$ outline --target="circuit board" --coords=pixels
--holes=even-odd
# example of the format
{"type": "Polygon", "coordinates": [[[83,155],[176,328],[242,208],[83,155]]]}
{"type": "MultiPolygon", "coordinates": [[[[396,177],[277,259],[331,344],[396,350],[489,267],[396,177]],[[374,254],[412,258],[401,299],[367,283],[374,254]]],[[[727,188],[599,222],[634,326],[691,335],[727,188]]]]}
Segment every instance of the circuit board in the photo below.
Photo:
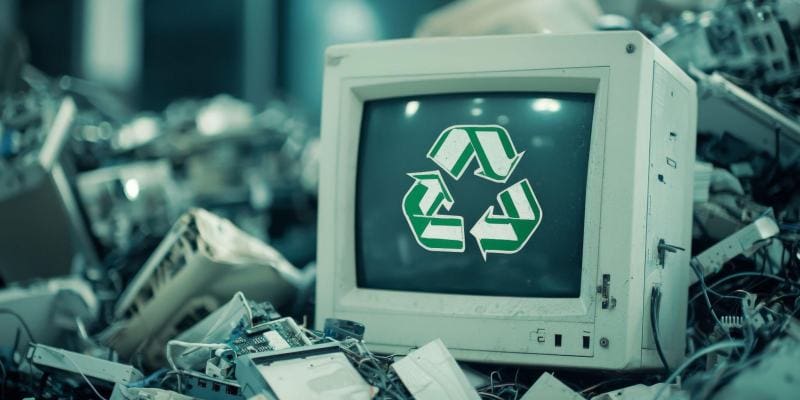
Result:
{"type": "Polygon", "coordinates": [[[264,323],[244,331],[238,336],[231,340],[229,344],[238,357],[240,355],[260,352],[280,350],[311,345],[310,341],[291,317],[287,317],[264,323]]]}

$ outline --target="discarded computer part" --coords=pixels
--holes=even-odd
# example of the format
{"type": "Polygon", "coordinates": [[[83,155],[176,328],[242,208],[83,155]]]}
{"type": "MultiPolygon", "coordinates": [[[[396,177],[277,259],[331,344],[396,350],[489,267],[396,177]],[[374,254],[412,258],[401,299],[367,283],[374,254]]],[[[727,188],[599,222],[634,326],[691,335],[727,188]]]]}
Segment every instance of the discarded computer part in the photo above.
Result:
{"type": "MultiPolygon", "coordinates": [[[[321,331],[326,317],[356,320],[368,327],[365,338],[373,351],[404,354],[438,336],[458,360],[609,370],[662,368],[649,328],[648,295],[652,286],[660,283],[664,294],[660,321],[668,360],[676,364],[683,358],[691,236],[692,186],[696,132],[696,83],[645,37],[635,32],[596,32],[589,35],[501,35],[486,37],[419,39],[335,46],[327,50],[321,136],[322,140],[315,328],[321,331]],[[485,134],[508,146],[496,189],[467,190],[467,182],[486,172],[489,164],[475,163],[479,140],[472,136],[485,134]],[[487,223],[489,214],[501,215],[497,195],[516,184],[519,204],[525,211],[526,230],[512,233],[512,222],[487,223]],[[541,171],[559,171],[577,178],[549,176],[553,186],[542,187],[541,171]],[[448,212],[450,200],[469,205],[473,212],[448,212]],[[406,155],[429,155],[427,163],[418,164],[406,155]],[[582,97],[580,120],[571,96],[582,97]],[[535,128],[545,114],[552,125],[535,128]],[[424,214],[437,207],[436,223],[424,214]],[[427,201],[444,192],[445,203],[427,201]],[[663,249],[686,248],[662,257],[663,249]],[[458,181],[450,193],[448,174],[458,181]],[[559,274],[558,283],[541,277],[559,274]],[[473,126],[477,120],[496,126],[473,126]],[[524,57],[536,53],[555,57],[524,57]]],[[[499,143],[489,147],[502,154],[499,143]]]]}
{"type": "MultiPolygon", "coordinates": [[[[172,391],[163,389],[154,388],[129,387],[122,385],[114,385],[114,388],[109,400],[193,400],[197,398],[172,391]]],[[[209,397],[202,397],[205,399],[217,400],[217,399],[209,397]]]]}
{"type": "Polygon", "coordinates": [[[162,134],[162,122],[158,117],[145,113],[138,116],[122,126],[119,129],[109,140],[110,147],[116,151],[120,152],[132,150],[144,145],[152,141],[162,134]]]}
{"type": "MultiPolygon", "coordinates": [[[[99,302],[89,283],[79,278],[64,278],[39,282],[26,286],[13,286],[0,290],[0,308],[10,310],[20,316],[29,328],[37,343],[57,346],[80,345],[80,324],[89,325],[95,321],[99,312],[99,302]]],[[[25,330],[14,317],[6,313],[0,313],[0,358],[7,355],[15,342],[17,333],[25,330]]],[[[21,332],[17,350],[23,350],[30,339],[21,332]]]]}
{"type": "Polygon", "coordinates": [[[80,378],[82,374],[91,380],[107,384],[121,384],[125,385],[142,380],[144,377],[142,373],[132,366],[102,359],[70,351],[39,344],[33,344],[29,350],[27,357],[38,368],[54,374],[66,373],[76,375],[80,378]]]}
{"type": "Polygon", "coordinates": [[[236,376],[244,395],[249,397],[262,395],[271,400],[306,399],[310,400],[317,399],[372,399],[377,389],[368,384],[354,368],[338,343],[322,344],[271,352],[250,354],[238,357],[236,376]]]}
{"type": "Polygon", "coordinates": [[[548,372],[544,372],[524,395],[519,400],[551,399],[552,400],[582,400],[585,398],[578,393],[577,393],[548,372]]]}
{"type": "MultiPolygon", "coordinates": [[[[739,372],[730,383],[721,388],[712,399],[740,400],[749,399],[797,399],[797,383],[800,379],[800,371],[797,367],[797,363],[800,358],[800,343],[793,338],[786,337],[773,342],[759,357],[755,364],[749,366],[738,364],[733,365],[739,372]]],[[[715,379],[708,383],[716,383],[715,379]]]]}
{"type": "MultiPolygon", "coordinates": [[[[705,276],[718,272],[726,262],[739,255],[749,256],[759,249],[769,244],[768,239],[778,234],[780,230],[772,215],[765,215],[739,230],[696,256],[692,260],[692,266],[705,276]]],[[[691,283],[697,282],[700,278],[694,273],[690,279],[691,283]]]]}
{"type": "MultiPolygon", "coordinates": [[[[186,343],[225,343],[240,332],[252,326],[254,321],[260,321],[271,316],[281,317],[269,302],[256,303],[248,301],[242,292],[237,292],[228,302],[177,336],[176,340],[186,343]]],[[[182,369],[199,370],[206,366],[208,361],[214,357],[214,349],[199,347],[187,347],[181,353],[173,355],[176,365],[182,369]]]]}
{"type": "Polygon", "coordinates": [[[761,302],[757,304],[755,298],[750,298],[745,304],[743,312],[746,316],[742,321],[749,324],[753,331],[761,336],[765,339],[770,340],[774,339],[776,332],[776,324],[784,324],[787,320],[792,321],[785,317],[781,318],[781,316],[792,315],[792,311],[784,309],[779,303],[768,307],[765,303],[761,302]]]}
{"type": "Polygon", "coordinates": [[[163,237],[170,228],[182,209],[182,195],[175,181],[169,161],[165,160],[135,162],[103,168],[81,173],[76,178],[77,191],[85,212],[92,235],[108,251],[115,250],[122,254],[128,254],[137,244],[141,244],[142,232],[151,239],[163,237]]]}
{"type": "Polygon", "coordinates": [[[698,81],[698,132],[705,132],[720,136],[728,134],[742,141],[757,151],[767,153],[778,159],[782,166],[790,166],[800,158],[800,122],[789,117],[716,72],[708,75],[696,69],[691,69],[690,72],[698,81]],[[780,154],[776,155],[777,150],[780,154]]]}
{"type": "Polygon", "coordinates": [[[406,387],[416,400],[443,400],[480,399],[479,395],[469,382],[442,341],[438,339],[415,350],[402,359],[392,364],[393,368],[406,387]]]}
{"type": "Polygon", "coordinates": [[[365,332],[365,326],[358,322],[348,320],[331,318],[326,318],[323,331],[325,337],[329,337],[341,341],[350,338],[358,340],[362,340],[365,332]]]}
{"type": "Polygon", "coordinates": [[[239,291],[256,301],[268,300],[276,304],[286,303],[301,283],[299,271],[271,247],[239,230],[230,222],[201,209],[194,209],[181,217],[142,268],[122,295],[115,308],[117,321],[102,334],[103,341],[116,350],[124,357],[141,356],[146,366],[159,366],[164,364],[164,347],[167,342],[208,315],[239,291]]]}
{"type": "Polygon", "coordinates": [[[274,351],[307,346],[312,344],[294,320],[290,317],[286,317],[246,329],[239,336],[230,341],[230,346],[237,355],[274,351]]]}
{"type": "Polygon", "coordinates": [[[235,369],[235,364],[236,354],[233,350],[227,349],[218,349],[214,351],[213,356],[206,361],[205,371],[204,371],[207,376],[214,378],[224,379],[233,377],[235,369]]]}
{"type": "Polygon", "coordinates": [[[698,14],[683,13],[680,19],[673,24],[668,25],[652,40],[678,64],[685,68],[691,64],[705,71],[723,70],[740,77],[770,83],[783,82],[800,76],[799,48],[789,23],[781,13],[775,0],[762,1],[733,1],[714,11],[709,11],[698,14]]]}
{"type": "Polygon", "coordinates": [[[721,327],[726,330],[739,329],[743,328],[743,317],[739,315],[725,315],[720,317],[721,327]]]}
{"type": "Polygon", "coordinates": [[[668,385],[664,389],[665,383],[659,383],[649,386],[642,384],[638,384],[615,390],[592,397],[591,400],[629,400],[648,399],[655,398],[656,395],[662,395],[658,398],[676,400],[690,400],[690,394],[681,390],[675,385],[668,385]],[[661,393],[658,391],[664,391],[661,393]]]}
{"type": "Polygon", "coordinates": [[[181,392],[194,398],[213,400],[242,400],[245,398],[242,394],[240,385],[235,380],[215,378],[210,376],[193,371],[181,371],[181,392]]]}
{"type": "Polygon", "coordinates": [[[702,203],[698,203],[694,205],[693,213],[695,220],[693,237],[698,238],[702,238],[714,240],[721,240],[733,233],[742,227],[743,223],[740,218],[733,216],[727,209],[716,203],[712,202],[706,202],[702,203]]]}
{"type": "Polygon", "coordinates": [[[251,325],[255,327],[268,322],[276,320],[281,318],[281,316],[272,304],[268,302],[262,302],[258,303],[250,302],[251,320],[251,325]]]}
{"type": "Polygon", "coordinates": [[[60,161],[64,144],[67,139],[76,110],[75,103],[68,97],[61,100],[57,107],[47,113],[48,106],[31,115],[19,116],[10,119],[23,119],[28,122],[15,122],[17,128],[12,128],[6,115],[0,116],[1,141],[9,135],[9,131],[40,121],[35,127],[25,128],[36,132],[26,132],[25,135],[39,135],[38,131],[43,130],[41,142],[33,141],[27,149],[18,154],[0,154],[0,255],[0,280],[6,283],[68,275],[72,270],[76,255],[82,256],[84,261],[92,265],[96,264],[95,254],[69,181],[70,172],[60,161]]]}
{"type": "Polygon", "coordinates": [[[0,201],[37,185],[58,162],[66,142],[77,111],[74,101],[69,97],[58,99],[36,94],[32,91],[18,96],[7,95],[0,98],[0,157],[0,201]]]}

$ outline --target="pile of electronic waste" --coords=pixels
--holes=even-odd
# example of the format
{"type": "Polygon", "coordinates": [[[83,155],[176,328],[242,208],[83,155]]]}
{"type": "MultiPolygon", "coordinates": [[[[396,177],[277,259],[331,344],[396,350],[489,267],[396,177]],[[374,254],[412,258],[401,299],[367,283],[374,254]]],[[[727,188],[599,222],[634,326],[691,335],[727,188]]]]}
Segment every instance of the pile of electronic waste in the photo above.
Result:
{"type": "MultiPolygon", "coordinates": [[[[305,324],[313,297],[317,147],[314,130],[282,102],[272,102],[262,110],[230,97],[177,101],[160,113],[136,114],[88,82],[73,78],[49,79],[7,56],[0,61],[0,287],[0,398],[145,399],[502,399],[783,398],[775,394],[793,394],[800,377],[796,364],[800,357],[800,177],[799,3],[798,1],[728,1],[712,11],[685,13],[663,25],[639,24],[646,33],[697,80],[699,98],[698,141],[694,196],[693,282],[688,292],[689,313],[686,361],[644,374],[557,371],[492,365],[457,365],[442,341],[434,341],[405,356],[372,354],[363,338],[368,327],[352,321],[326,320],[322,331],[312,330],[305,324]]],[[[658,310],[658,296],[653,296],[652,310],[658,310]]]]}

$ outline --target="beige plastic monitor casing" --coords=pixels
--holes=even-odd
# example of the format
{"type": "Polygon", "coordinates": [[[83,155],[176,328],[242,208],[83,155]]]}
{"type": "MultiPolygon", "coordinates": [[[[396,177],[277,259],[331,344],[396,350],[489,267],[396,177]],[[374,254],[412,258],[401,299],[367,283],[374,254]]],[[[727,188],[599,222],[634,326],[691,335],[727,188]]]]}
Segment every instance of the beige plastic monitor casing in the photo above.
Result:
{"type": "Polygon", "coordinates": [[[401,354],[440,337],[459,360],[614,370],[660,368],[649,321],[651,287],[658,284],[662,293],[659,328],[666,359],[674,366],[684,356],[686,308],[691,238],[693,170],[696,133],[696,88],[692,80],[641,34],[632,31],[567,35],[525,35],[401,40],[330,47],[326,54],[322,124],[322,150],[319,207],[316,321],[318,328],[330,317],[359,321],[366,326],[365,340],[372,350],[401,354]],[[588,170],[583,249],[581,287],[580,298],[523,298],[405,292],[359,288],[356,284],[355,202],[360,128],[364,101],[414,95],[500,91],[595,93],[595,101],[588,170]],[[659,241],[686,249],[659,257],[659,241]]]}

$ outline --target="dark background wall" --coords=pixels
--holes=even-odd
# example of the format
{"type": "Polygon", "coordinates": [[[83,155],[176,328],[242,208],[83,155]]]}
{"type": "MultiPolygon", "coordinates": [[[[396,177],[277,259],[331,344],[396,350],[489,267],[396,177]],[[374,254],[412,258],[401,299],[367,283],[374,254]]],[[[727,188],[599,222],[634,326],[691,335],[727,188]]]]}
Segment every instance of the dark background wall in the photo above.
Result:
{"type": "Polygon", "coordinates": [[[161,110],[172,100],[183,97],[209,97],[222,92],[257,103],[265,103],[272,95],[278,95],[300,106],[313,119],[317,117],[320,107],[324,47],[337,43],[409,37],[422,15],[445,4],[448,0],[402,2],[383,0],[370,1],[364,0],[195,0],[188,2],[148,0],[122,0],[109,7],[125,7],[111,18],[126,18],[125,25],[133,29],[121,34],[115,22],[103,20],[109,6],[96,0],[0,0],[0,20],[9,32],[15,29],[23,34],[30,47],[30,63],[51,76],[72,75],[103,83],[108,76],[95,76],[92,60],[118,56],[92,46],[86,35],[112,35],[112,42],[132,54],[133,78],[125,78],[122,84],[112,78],[106,86],[123,96],[133,109],[161,110]],[[104,11],[98,14],[94,8],[103,6],[104,11]]]}

